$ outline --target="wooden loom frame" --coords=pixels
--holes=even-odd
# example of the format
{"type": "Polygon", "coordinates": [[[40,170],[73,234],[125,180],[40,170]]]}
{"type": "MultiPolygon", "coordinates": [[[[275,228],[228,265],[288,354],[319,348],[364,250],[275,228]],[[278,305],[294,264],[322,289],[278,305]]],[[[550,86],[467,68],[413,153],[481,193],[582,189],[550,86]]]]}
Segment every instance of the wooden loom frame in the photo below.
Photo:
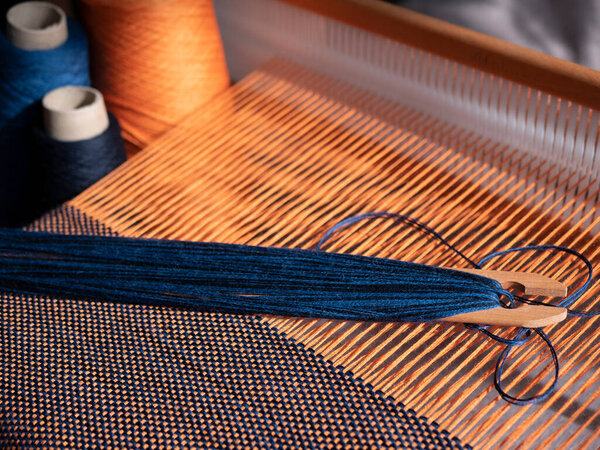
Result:
{"type": "MultiPolygon", "coordinates": [[[[583,123],[588,113],[590,118],[587,125],[586,142],[591,147],[597,148],[598,138],[593,136],[597,130],[589,125],[595,120],[600,109],[600,72],[498,39],[378,0],[278,0],[279,3],[286,4],[353,27],[367,34],[383,38],[441,57],[488,74],[493,78],[505,79],[539,92],[532,92],[531,98],[539,93],[548,94],[562,107],[567,107],[570,112],[576,112],[579,105],[597,111],[584,111],[580,114],[583,123]]],[[[313,69],[320,70],[319,62],[326,66],[328,61],[316,58],[310,61],[313,69]]],[[[290,325],[289,330],[300,340],[310,333],[302,331],[295,334],[294,327],[304,325],[290,325]]],[[[563,180],[552,175],[545,181],[555,180],[557,185],[562,186],[563,180]]],[[[543,144],[541,155],[549,153],[543,144]]],[[[302,62],[302,55],[295,54],[296,60],[302,62]]],[[[334,72],[323,67],[323,71],[330,75],[334,72]]],[[[352,84],[354,80],[339,76],[352,84]]],[[[528,144],[515,146],[528,149],[528,144]]],[[[358,85],[370,91],[370,86],[358,85]]],[[[564,142],[565,148],[570,146],[571,142],[564,142]]],[[[316,331],[309,339],[316,339],[316,331]]],[[[555,152],[560,159],[564,155],[555,152]]],[[[587,175],[597,178],[594,173],[587,175]]],[[[277,48],[278,44],[274,42],[273,47],[277,48]]],[[[528,96],[526,88],[524,96],[528,96]]],[[[567,442],[574,443],[570,438],[567,442]]],[[[282,50],[288,49],[283,45],[282,50]]],[[[412,107],[416,106],[407,102],[412,107]]]]}
{"type": "Polygon", "coordinates": [[[280,0],[285,2],[411,46],[442,56],[473,67],[581,104],[596,109],[600,109],[600,72],[581,65],[564,60],[459,26],[379,0],[280,0]]]}

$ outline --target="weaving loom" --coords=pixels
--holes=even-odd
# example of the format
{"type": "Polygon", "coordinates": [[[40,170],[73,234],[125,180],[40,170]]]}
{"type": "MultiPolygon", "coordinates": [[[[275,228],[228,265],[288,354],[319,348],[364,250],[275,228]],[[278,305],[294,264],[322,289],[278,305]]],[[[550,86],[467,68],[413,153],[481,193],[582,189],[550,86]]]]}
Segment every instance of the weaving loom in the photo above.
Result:
{"type": "MultiPolygon", "coordinates": [[[[570,72],[567,63],[554,71],[568,86],[549,85],[550,78],[524,80],[543,66],[523,62],[528,53],[497,52],[526,70],[519,73],[481,58],[469,66],[455,41],[433,53],[414,47],[420,39],[416,30],[389,32],[403,23],[395,9],[362,1],[216,0],[215,4],[231,73],[237,83],[78,197],[31,225],[30,229],[75,234],[114,235],[306,248],[314,248],[323,233],[342,218],[368,211],[396,211],[424,220],[474,258],[496,250],[530,244],[564,244],[585,254],[595,266],[600,263],[598,232],[598,100],[587,71],[570,72]],[[368,31],[367,21],[381,18],[381,29],[368,31]]],[[[25,302],[4,294],[0,384],[12,383],[18,395],[2,400],[1,442],[8,446],[144,446],[265,446],[289,443],[297,446],[530,447],[598,447],[600,440],[600,335],[596,331],[599,319],[571,319],[546,329],[561,360],[561,381],[555,393],[543,404],[518,407],[502,401],[490,383],[500,346],[457,323],[370,323],[201,313],[135,305],[95,304],[39,298],[25,302]]],[[[411,228],[371,220],[334,239],[327,250],[393,258],[446,267],[461,267],[460,258],[411,228]]],[[[506,383],[511,392],[523,394],[549,386],[552,372],[544,342],[535,339],[516,355],[506,383]]],[[[493,266],[499,269],[538,272],[575,287],[583,277],[581,268],[565,256],[533,252],[525,258],[501,258],[493,266]]],[[[599,287],[597,281],[576,306],[592,310],[599,287]]]]}

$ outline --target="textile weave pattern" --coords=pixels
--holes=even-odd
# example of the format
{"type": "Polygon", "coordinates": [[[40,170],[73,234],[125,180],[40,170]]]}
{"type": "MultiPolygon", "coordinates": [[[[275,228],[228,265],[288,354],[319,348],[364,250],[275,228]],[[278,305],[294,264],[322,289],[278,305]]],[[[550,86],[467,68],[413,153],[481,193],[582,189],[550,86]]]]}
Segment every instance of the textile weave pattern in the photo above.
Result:
{"type": "MultiPolygon", "coordinates": [[[[145,306],[40,298],[15,298],[4,292],[1,309],[2,323],[0,330],[0,444],[4,447],[187,447],[345,447],[462,448],[461,443],[446,432],[366,384],[280,333],[259,318],[145,306]]],[[[33,225],[31,229],[73,234],[114,234],[110,229],[73,207],[64,207],[54,211],[33,225]]]]}

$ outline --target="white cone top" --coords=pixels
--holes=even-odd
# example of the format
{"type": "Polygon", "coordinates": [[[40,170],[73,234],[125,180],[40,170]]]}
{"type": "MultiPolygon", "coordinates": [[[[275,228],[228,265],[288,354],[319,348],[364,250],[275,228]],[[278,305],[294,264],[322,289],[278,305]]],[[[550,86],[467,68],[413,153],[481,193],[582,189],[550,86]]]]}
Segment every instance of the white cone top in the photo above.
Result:
{"type": "Polygon", "coordinates": [[[109,120],[102,94],[97,90],[91,87],[65,86],[51,91],[44,96],[42,100],[44,123],[45,131],[54,139],[65,142],[73,142],[92,138],[104,132],[109,127],[109,120]]]}
{"type": "Polygon", "coordinates": [[[25,50],[47,50],[55,48],[66,42],[68,35],[67,20],[64,11],[59,7],[47,2],[31,1],[17,4],[8,10],[6,17],[7,21],[6,34],[9,41],[15,46],[25,50]]]}

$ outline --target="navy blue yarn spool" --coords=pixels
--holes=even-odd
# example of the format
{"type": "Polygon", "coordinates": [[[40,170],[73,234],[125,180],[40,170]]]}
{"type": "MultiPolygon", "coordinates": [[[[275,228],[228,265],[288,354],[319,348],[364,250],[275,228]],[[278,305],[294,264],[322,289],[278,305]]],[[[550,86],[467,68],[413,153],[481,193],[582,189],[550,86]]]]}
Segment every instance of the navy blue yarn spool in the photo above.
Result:
{"type": "MultiPolygon", "coordinates": [[[[529,303],[542,303],[513,295],[502,289],[495,280],[451,270],[394,260],[302,250],[224,244],[86,236],[69,236],[5,229],[0,229],[0,290],[17,294],[62,297],[102,301],[106,300],[242,314],[271,314],[353,320],[398,321],[429,321],[464,312],[502,306],[513,306],[513,300],[529,303]],[[509,300],[507,305],[500,300],[503,295],[509,300]]],[[[494,385],[502,398],[513,404],[524,405],[542,401],[552,393],[558,381],[559,367],[558,357],[548,336],[540,329],[519,329],[514,337],[508,338],[491,333],[485,326],[468,325],[506,346],[497,361],[494,385]],[[505,364],[512,349],[527,343],[536,334],[548,345],[554,366],[554,381],[546,391],[529,397],[514,397],[504,390],[502,382],[505,364]]],[[[434,238],[476,268],[490,260],[508,253],[536,251],[558,251],[574,256],[585,264],[588,274],[585,283],[559,302],[559,306],[569,306],[589,289],[593,274],[592,265],[583,255],[566,247],[547,245],[523,247],[489,254],[478,263],[469,258],[433,229],[407,216],[384,212],[374,212],[351,217],[332,227],[317,244],[317,250],[338,231],[365,219],[389,219],[409,225],[434,238]]],[[[595,311],[578,311],[570,309],[569,315],[589,317],[600,314],[595,311]]]]}
{"type": "Polygon", "coordinates": [[[0,226],[12,226],[24,223],[32,218],[37,212],[33,197],[39,183],[31,153],[32,143],[30,139],[32,128],[41,116],[40,100],[49,90],[69,84],[90,86],[87,41],[82,27],[72,20],[68,20],[68,40],[59,47],[48,50],[23,50],[11,44],[4,35],[0,33],[0,226]]]}
{"type": "Polygon", "coordinates": [[[120,165],[126,160],[126,152],[121,135],[121,130],[117,118],[109,112],[109,127],[99,135],[89,139],[73,142],[62,142],[51,137],[40,127],[36,127],[34,131],[35,147],[35,159],[40,163],[40,181],[41,185],[40,194],[41,209],[47,210],[74,197],[120,165]]]}

